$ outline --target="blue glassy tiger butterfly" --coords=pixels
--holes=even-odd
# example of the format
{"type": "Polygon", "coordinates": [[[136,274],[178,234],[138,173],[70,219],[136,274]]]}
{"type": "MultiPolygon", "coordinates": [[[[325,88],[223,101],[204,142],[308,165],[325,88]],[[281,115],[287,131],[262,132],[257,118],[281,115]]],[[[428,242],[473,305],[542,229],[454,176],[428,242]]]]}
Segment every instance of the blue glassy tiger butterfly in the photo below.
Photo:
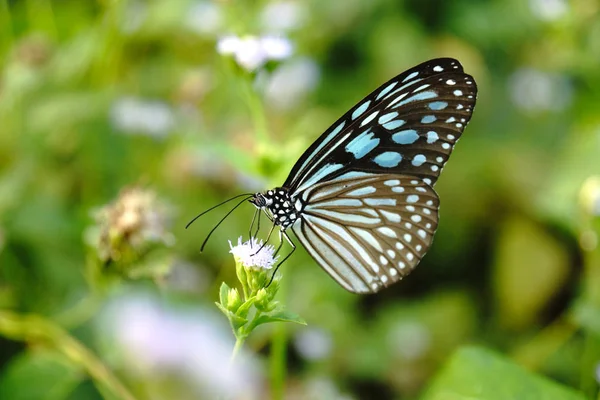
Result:
{"type": "Polygon", "coordinates": [[[287,232],[290,228],[308,252],[327,273],[344,288],[355,293],[373,293],[400,280],[414,269],[430,247],[438,224],[439,198],[433,187],[472,114],[476,101],[477,87],[473,78],[465,73],[457,59],[441,58],[427,61],[404,72],[380,86],[341,117],[308,148],[296,163],[282,186],[260,193],[241,195],[246,197],[237,205],[248,200],[257,208],[252,224],[261,211],[274,223],[269,234],[279,226],[280,246],[284,237],[296,249],[287,232]]]}

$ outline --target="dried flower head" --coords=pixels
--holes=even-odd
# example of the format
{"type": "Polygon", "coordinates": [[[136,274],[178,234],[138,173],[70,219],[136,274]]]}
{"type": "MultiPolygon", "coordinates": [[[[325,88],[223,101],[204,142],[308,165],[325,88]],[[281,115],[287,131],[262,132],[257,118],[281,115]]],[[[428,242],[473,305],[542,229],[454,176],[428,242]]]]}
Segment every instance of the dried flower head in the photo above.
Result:
{"type": "Polygon", "coordinates": [[[238,237],[238,245],[233,246],[230,240],[229,243],[231,248],[230,253],[234,255],[235,259],[240,262],[246,267],[251,267],[261,269],[271,269],[279,257],[278,256],[274,257],[274,247],[270,245],[263,245],[263,240],[259,241],[254,237],[242,244],[242,237],[238,237]]]}
{"type": "Polygon", "coordinates": [[[161,244],[169,246],[174,243],[174,237],[169,230],[171,217],[167,206],[159,201],[153,191],[136,187],[123,189],[116,201],[100,209],[95,216],[99,230],[96,241],[100,259],[104,261],[120,259],[124,251],[132,250],[139,253],[150,245],[161,244]]]}

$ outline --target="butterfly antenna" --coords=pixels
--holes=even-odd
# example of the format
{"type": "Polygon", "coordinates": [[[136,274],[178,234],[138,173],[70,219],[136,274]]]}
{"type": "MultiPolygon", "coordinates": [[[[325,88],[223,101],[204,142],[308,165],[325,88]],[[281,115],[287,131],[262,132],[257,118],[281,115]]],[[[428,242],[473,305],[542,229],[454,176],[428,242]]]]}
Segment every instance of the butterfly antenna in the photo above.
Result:
{"type": "MultiPolygon", "coordinates": [[[[217,223],[209,233],[205,239],[201,247],[201,253],[210,237],[213,233],[226,218],[237,208],[251,197],[254,195],[252,194],[251,194],[245,198],[237,204],[217,223]]],[[[239,197],[241,196],[237,196],[235,197],[239,197]]]]}
{"type": "Polygon", "coordinates": [[[241,194],[233,197],[218,204],[206,210],[195,217],[185,226],[186,229],[194,222],[199,218],[205,214],[213,210],[214,209],[219,207],[230,201],[243,196],[250,196],[250,197],[254,194],[248,193],[244,193],[246,194],[241,194]]]}

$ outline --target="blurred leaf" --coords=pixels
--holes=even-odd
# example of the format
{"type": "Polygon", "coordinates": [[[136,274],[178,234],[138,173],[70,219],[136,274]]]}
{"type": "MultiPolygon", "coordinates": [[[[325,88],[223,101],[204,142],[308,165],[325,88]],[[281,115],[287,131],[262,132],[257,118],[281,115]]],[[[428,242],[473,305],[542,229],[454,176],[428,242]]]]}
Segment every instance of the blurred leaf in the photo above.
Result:
{"type": "Polygon", "coordinates": [[[69,395],[82,380],[82,376],[77,367],[67,361],[64,357],[57,353],[49,351],[26,352],[13,360],[8,366],[4,375],[0,376],[0,399],[23,400],[37,400],[41,399],[50,400],[66,399],[69,395]]]}
{"type": "Polygon", "coordinates": [[[298,315],[292,312],[286,311],[275,311],[268,314],[261,315],[256,321],[255,326],[258,326],[266,323],[273,322],[292,322],[303,325],[307,325],[306,324],[305,320],[298,315]]]}
{"type": "Polygon", "coordinates": [[[505,222],[498,241],[497,259],[495,264],[493,280],[502,324],[512,329],[519,329],[534,323],[542,310],[562,287],[569,272],[568,259],[566,252],[556,240],[550,236],[536,224],[521,218],[514,218],[505,222]]]}
{"type": "Polygon", "coordinates": [[[436,378],[421,400],[496,400],[516,399],[523,400],[545,400],[550,399],[573,400],[584,400],[583,396],[577,392],[566,388],[544,377],[533,374],[508,360],[486,349],[474,347],[466,347],[457,351],[448,364],[436,378]]]}
{"type": "Polygon", "coordinates": [[[600,337],[600,310],[592,304],[588,302],[584,301],[579,301],[574,305],[573,310],[573,317],[577,324],[585,329],[586,329],[598,337],[600,337]]]}

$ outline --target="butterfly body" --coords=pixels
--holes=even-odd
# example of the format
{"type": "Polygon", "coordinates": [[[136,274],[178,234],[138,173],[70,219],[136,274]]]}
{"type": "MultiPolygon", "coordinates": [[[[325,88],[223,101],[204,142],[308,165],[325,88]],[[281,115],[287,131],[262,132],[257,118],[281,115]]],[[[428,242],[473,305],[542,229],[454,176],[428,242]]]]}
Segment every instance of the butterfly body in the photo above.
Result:
{"type": "Polygon", "coordinates": [[[250,201],[267,215],[285,238],[292,243],[286,233],[290,227],[309,253],[329,275],[347,290],[357,293],[373,293],[401,279],[413,270],[430,247],[438,224],[439,198],[433,187],[470,118],[475,104],[477,88],[473,78],[464,72],[459,62],[450,58],[440,58],[425,62],[406,71],[380,86],[338,120],[309,147],[296,163],[282,187],[255,194],[250,201]]]}
{"type": "Polygon", "coordinates": [[[269,218],[276,226],[280,226],[282,230],[285,230],[297,220],[303,208],[296,208],[292,199],[289,193],[289,189],[279,187],[260,193],[255,193],[254,195],[249,201],[259,209],[265,212],[269,218]]]}

